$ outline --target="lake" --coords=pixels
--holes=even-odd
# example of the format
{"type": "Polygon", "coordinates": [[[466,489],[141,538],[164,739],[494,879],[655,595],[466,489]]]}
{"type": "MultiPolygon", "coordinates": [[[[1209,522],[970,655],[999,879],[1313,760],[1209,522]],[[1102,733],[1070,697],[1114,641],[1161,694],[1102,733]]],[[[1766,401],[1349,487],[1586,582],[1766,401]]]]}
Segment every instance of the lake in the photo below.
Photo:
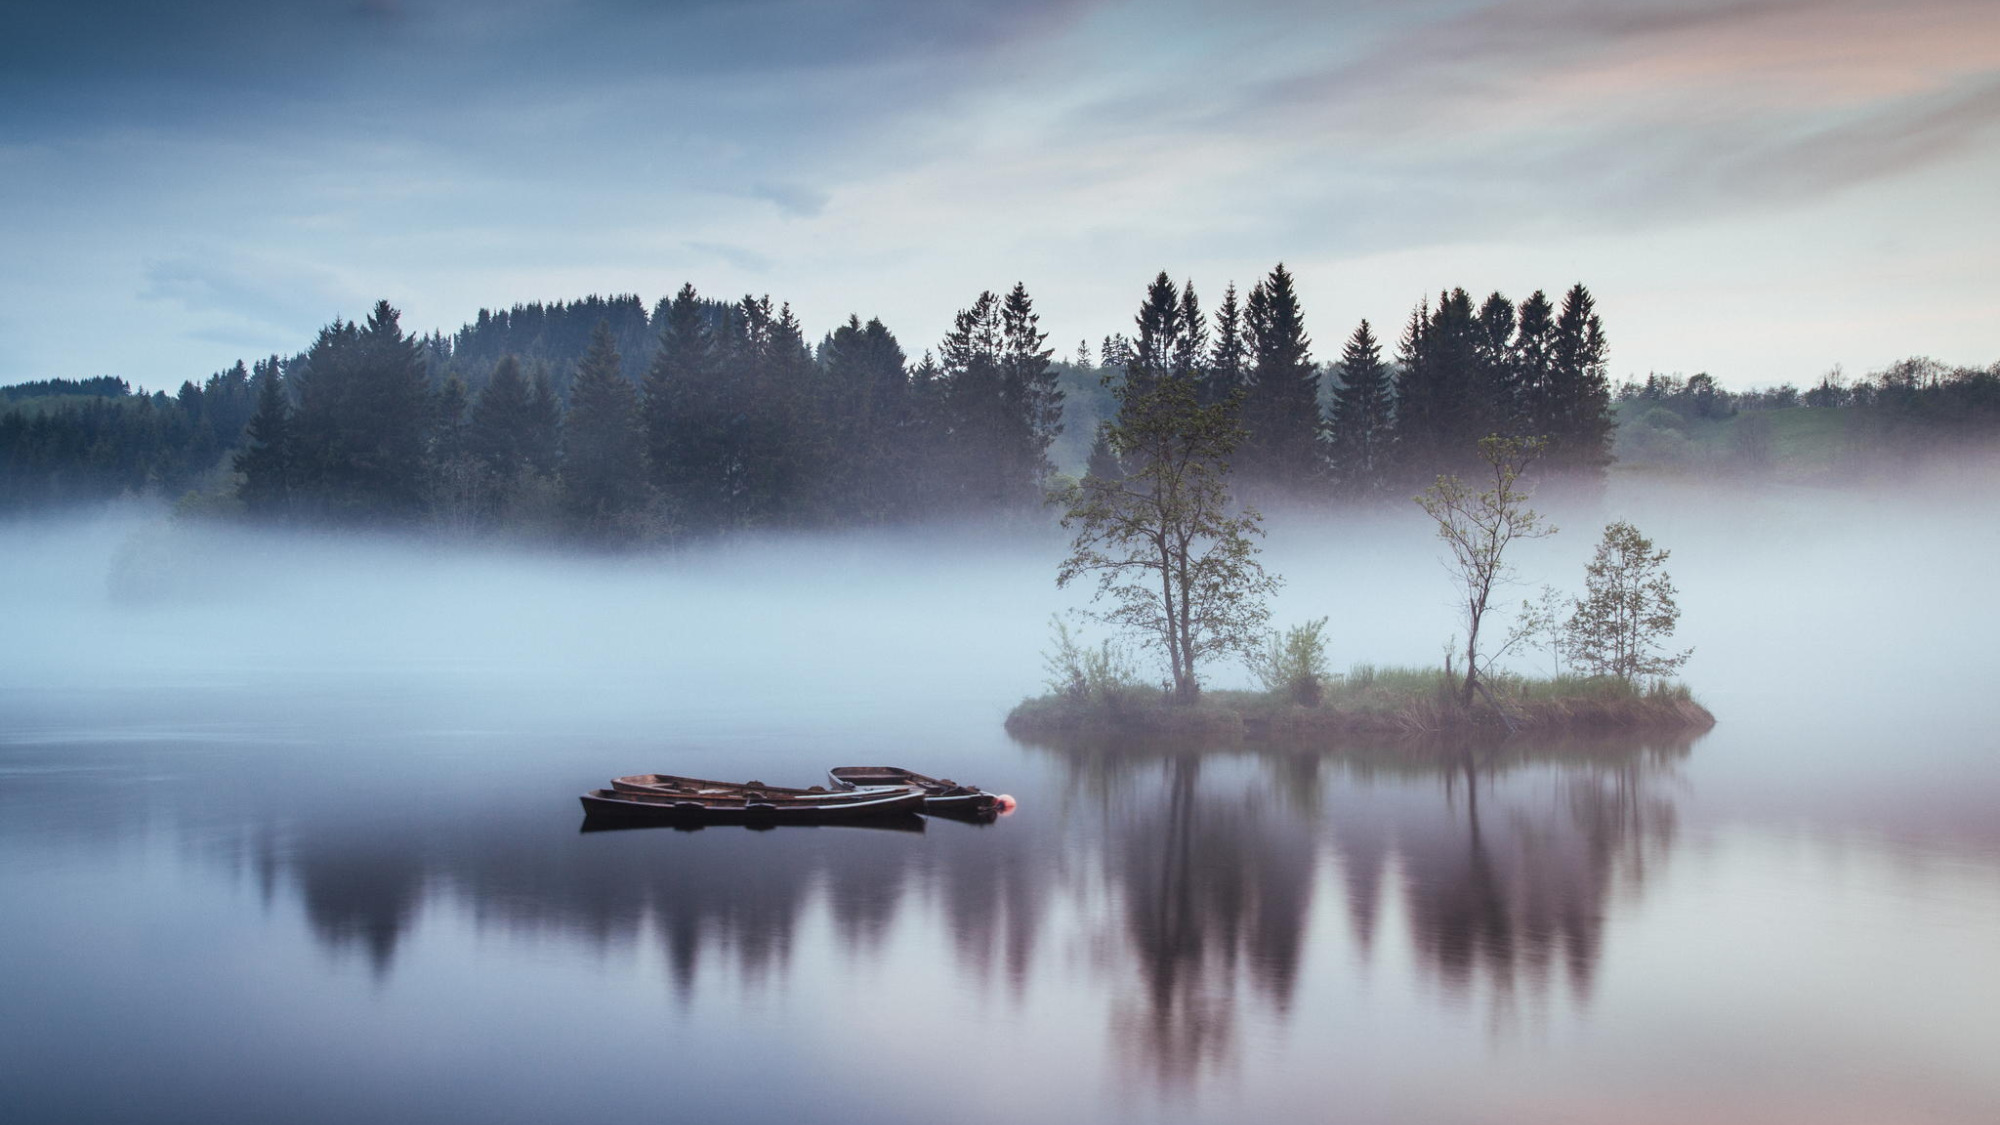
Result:
{"type": "MultiPolygon", "coordinates": [[[[1704,737],[1343,748],[1032,745],[1007,737],[1000,720],[1037,683],[1048,614],[1079,600],[1051,586],[1062,543],[1043,530],[750,539],[665,560],[575,560],[545,554],[174,530],[131,512],[0,528],[8,640],[0,668],[0,1115],[21,1122],[737,1120],[741,1121],[1970,1122],[2000,1119],[2000,740],[1992,733],[1992,565],[2000,535],[1987,490],[1947,515],[1899,499],[1785,492],[1703,496],[1627,489],[1563,517],[1565,533],[1522,556],[1524,579],[1571,582],[1603,519],[1627,514],[1674,552],[1693,687],[1721,721],[1704,737]],[[902,764],[1016,795],[1020,810],[992,825],[584,831],[576,795],[618,773],[661,771],[811,785],[835,764],[902,764]]],[[[1422,525],[1393,515],[1359,523],[1274,523],[1269,561],[1289,578],[1279,620],[1330,614],[1335,661],[1435,662],[1455,627],[1422,525]]]]}

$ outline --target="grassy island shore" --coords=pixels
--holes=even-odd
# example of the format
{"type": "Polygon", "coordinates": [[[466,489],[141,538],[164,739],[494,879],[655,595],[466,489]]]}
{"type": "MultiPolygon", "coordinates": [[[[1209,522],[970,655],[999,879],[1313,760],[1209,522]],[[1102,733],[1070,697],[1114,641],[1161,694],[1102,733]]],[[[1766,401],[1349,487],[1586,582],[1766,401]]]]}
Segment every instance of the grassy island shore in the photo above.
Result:
{"type": "Polygon", "coordinates": [[[1301,703],[1291,692],[1206,691],[1194,705],[1178,704],[1160,690],[1132,685],[1110,685],[1025,699],[1005,719],[1008,732],[1027,737],[1088,733],[1338,740],[1344,736],[1418,736],[1489,729],[1495,733],[1588,734],[1624,732],[1703,731],[1713,726],[1716,718],[1680,683],[1633,684],[1615,677],[1493,675],[1485,681],[1500,709],[1481,698],[1468,708],[1457,702],[1457,679],[1436,668],[1380,668],[1363,664],[1323,682],[1316,704],[1301,703]]]}

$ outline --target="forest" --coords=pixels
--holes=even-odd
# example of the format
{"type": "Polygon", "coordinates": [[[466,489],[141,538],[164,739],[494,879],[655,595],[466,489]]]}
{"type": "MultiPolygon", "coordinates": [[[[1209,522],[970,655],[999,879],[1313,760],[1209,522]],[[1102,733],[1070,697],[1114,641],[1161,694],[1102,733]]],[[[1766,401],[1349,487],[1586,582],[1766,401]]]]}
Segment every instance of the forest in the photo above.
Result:
{"type": "Polygon", "coordinates": [[[180,511],[268,524],[427,527],[440,532],[629,545],[748,529],[837,527],[986,517],[1046,519],[1045,498],[1067,478],[1113,471],[1103,433],[1117,384],[1153,368],[1193,379],[1204,402],[1227,406],[1243,433],[1229,467],[1231,493],[1268,508],[1401,501],[1442,473],[1460,472],[1489,433],[1546,440],[1538,476],[1597,483],[1612,467],[1698,474],[1778,473],[1836,480],[1856,451],[1920,447],[1940,433],[1983,439],[2000,423],[2000,368],[1956,368],[1916,359],[1864,378],[1732,394],[1703,374],[1610,384],[1608,338],[1589,289],[1477,300],[1460,287],[1420,301],[1392,341],[1364,320],[1318,358],[1291,273],[1279,264],[1242,295],[1232,283],[1208,310],[1192,284],[1160,275],[1145,290],[1131,328],[1058,358],[1025,285],[978,294],[937,344],[914,356],[881,320],[855,317],[812,340],[789,307],[766,296],[714,301],[688,285],[649,308],[635,295],[484,310],[455,333],[409,334],[386,299],[362,322],[334,319],[300,353],[241,362],[175,392],[136,393],[122,378],[53,379],[0,388],[0,512],[145,495],[177,501],[180,511]]]}

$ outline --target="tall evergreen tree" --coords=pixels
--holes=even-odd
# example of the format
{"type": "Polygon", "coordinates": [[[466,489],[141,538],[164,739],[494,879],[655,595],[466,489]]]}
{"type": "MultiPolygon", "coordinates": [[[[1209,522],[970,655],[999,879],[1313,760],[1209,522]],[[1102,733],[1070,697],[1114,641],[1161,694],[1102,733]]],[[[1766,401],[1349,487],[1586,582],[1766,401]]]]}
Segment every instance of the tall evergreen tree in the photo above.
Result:
{"type": "Polygon", "coordinates": [[[621,520],[643,502],[645,478],[644,437],[640,424],[636,391],[621,373],[620,360],[608,322],[601,322],[576,370],[564,432],[561,490],[565,513],[582,534],[598,538],[617,537],[621,520]]]}
{"type": "Polygon", "coordinates": [[[1518,435],[1523,415],[1515,350],[1516,306],[1497,290],[1488,296],[1474,317],[1473,352],[1478,371],[1477,388],[1486,401],[1490,432],[1518,435]]]}
{"type": "Polygon", "coordinates": [[[257,383],[257,408],[246,427],[244,446],[234,455],[233,468],[243,476],[237,487],[237,494],[252,515],[269,519],[289,518],[291,506],[293,444],[291,408],[276,368],[260,373],[257,383]]]}
{"type": "Polygon", "coordinates": [[[802,329],[787,303],[774,308],[769,295],[740,302],[741,330],[732,340],[728,399],[736,406],[732,464],[734,471],[730,525],[747,527],[789,525],[810,518],[807,500],[812,477],[824,468],[827,444],[811,406],[816,369],[802,329]]]}
{"type": "Polygon", "coordinates": [[[1319,373],[1310,356],[1310,346],[1292,277],[1280,262],[1251,292],[1245,311],[1253,367],[1241,419],[1248,435],[1238,453],[1238,469],[1248,493],[1303,493],[1321,473],[1320,442],[1319,373]]]}
{"type": "Polygon", "coordinates": [[[1579,282],[1567,292],[1553,329],[1549,395],[1551,402],[1551,445],[1546,464],[1552,472],[1600,475],[1611,460],[1610,446],[1615,430],[1608,383],[1608,348],[1591,293],[1579,282]]]}
{"type": "Polygon", "coordinates": [[[555,392],[546,367],[536,371],[532,381],[526,451],[529,465],[539,474],[552,479],[558,472],[561,458],[563,423],[563,407],[555,392]]]}
{"type": "Polygon", "coordinates": [[[531,466],[535,407],[533,390],[523,375],[519,361],[511,354],[500,358],[486,387],[471,408],[467,448],[504,487],[531,466]]]}
{"type": "Polygon", "coordinates": [[[300,388],[296,426],[298,484],[319,514],[338,521],[394,521],[413,517],[421,506],[426,452],[434,413],[419,341],[402,334],[396,309],[380,300],[364,326],[336,321],[322,332],[307,356],[300,388]]]}
{"type": "Polygon", "coordinates": [[[1047,452],[1062,431],[1063,392],[1051,360],[1053,351],[1042,346],[1047,334],[1039,331],[1039,319],[1023,283],[1017,282],[1002,304],[1000,367],[1012,434],[1009,471],[1023,491],[1024,503],[1038,504],[1053,467],[1047,452]]]}
{"type": "Polygon", "coordinates": [[[1206,380],[1206,366],[1208,358],[1208,325],[1191,279],[1183,283],[1178,321],[1182,330],[1172,350],[1171,365],[1176,375],[1193,380],[1198,385],[1206,380]]]}
{"type": "Polygon", "coordinates": [[[659,346],[644,382],[643,420],[652,482],[681,507],[685,519],[693,528],[714,528],[724,523],[731,491],[728,455],[731,416],[725,399],[720,349],[703,302],[691,284],[685,284],[660,314],[659,346]]]}
{"type": "Polygon", "coordinates": [[[909,501],[907,481],[914,468],[911,427],[912,399],[903,350],[879,318],[863,324],[857,315],[827,337],[820,351],[819,414],[830,444],[827,467],[818,479],[818,506],[826,515],[878,523],[902,512],[909,501]]]}
{"type": "Polygon", "coordinates": [[[1350,497],[1380,496],[1388,482],[1393,434],[1393,389],[1389,371],[1368,321],[1364,319],[1347,341],[1338,366],[1340,383],[1333,395],[1329,439],[1329,462],[1339,489],[1350,497]]]}
{"type": "Polygon", "coordinates": [[[1213,315],[1214,328],[1213,345],[1207,364],[1207,376],[1203,384],[1203,401],[1207,404],[1226,401],[1246,387],[1250,361],[1246,329],[1235,285],[1232,281],[1227,287],[1221,304],[1213,315]]]}
{"type": "Polygon", "coordinates": [[[1516,431],[1520,436],[1552,438],[1559,426],[1553,397],[1555,344],[1555,310],[1544,292],[1538,289],[1519,305],[1512,357],[1517,412],[1516,431]]]}
{"type": "Polygon", "coordinates": [[[1178,289],[1164,270],[1149,285],[1135,322],[1137,334],[1126,349],[1126,382],[1143,393],[1149,385],[1173,374],[1175,370],[1174,358],[1183,348],[1185,327],[1181,317],[1183,306],[1178,289]]]}
{"type": "Polygon", "coordinates": [[[1011,507],[1021,499],[1020,490],[1007,476],[1011,430],[1000,364],[1002,326],[1000,297],[987,290],[955,315],[953,328],[940,343],[938,353],[945,436],[940,487],[948,498],[945,506],[989,511],[1011,507]]]}
{"type": "Polygon", "coordinates": [[[1462,288],[1442,293],[1436,308],[1420,304],[1404,334],[1399,360],[1395,419],[1398,455],[1408,482],[1466,469],[1477,458],[1479,439],[1493,432],[1490,387],[1479,365],[1476,344],[1478,327],[1469,296],[1462,288]]]}

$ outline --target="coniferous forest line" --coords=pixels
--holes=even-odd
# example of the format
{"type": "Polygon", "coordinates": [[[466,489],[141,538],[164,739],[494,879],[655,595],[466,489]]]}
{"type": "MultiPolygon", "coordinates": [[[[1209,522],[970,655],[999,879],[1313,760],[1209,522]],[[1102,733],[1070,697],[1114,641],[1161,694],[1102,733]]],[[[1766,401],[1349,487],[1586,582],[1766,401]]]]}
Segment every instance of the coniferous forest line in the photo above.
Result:
{"type": "Polygon", "coordinates": [[[635,295],[485,311],[454,334],[409,335],[385,300],[362,323],[336,319],[300,354],[239,363],[175,393],[136,394],[119,378],[27,383],[0,389],[0,511],[147,494],[180,498],[181,509],[274,524],[433,527],[457,534],[506,533],[601,542],[653,542],[733,530],[899,524],[944,518],[1037,517],[1060,468],[1102,475],[1118,471],[1098,426],[1111,407],[1107,381],[1191,374],[1209,403],[1232,403],[1245,436],[1231,464],[1232,491],[1265,506],[1401,501],[1439,474],[1463,469],[1486,434],[1547,438],[1540,476],[1600,482],[1614,459],[1671,472],[1765,471],[1808,446],[1892,444],[1944,432],[1984,439],[2000,424],[2000,369],[1954,369],[1915,359],[1868,378],[1732,395],[1705,375],[1610,385],[1607,336],[1590,292],[1578,283],[1554,300],[1539,290],[1520,302],[1453,289],[1419,302],[1392,340],[1364,319],[1333,349],[1314,344],[1291,274],[1281,264],[1243,294],[1232,283],[1208,311],[1193,286],[1161,275],[1146,289],[1132,328],[1058,359],[1025,286],[978,295],[934,348],[915,356],[878,320],[851,319],[812,342],[787,305],[752,296],[732,303],[703,298],[690,284],[649,310],[635,295]]]}

